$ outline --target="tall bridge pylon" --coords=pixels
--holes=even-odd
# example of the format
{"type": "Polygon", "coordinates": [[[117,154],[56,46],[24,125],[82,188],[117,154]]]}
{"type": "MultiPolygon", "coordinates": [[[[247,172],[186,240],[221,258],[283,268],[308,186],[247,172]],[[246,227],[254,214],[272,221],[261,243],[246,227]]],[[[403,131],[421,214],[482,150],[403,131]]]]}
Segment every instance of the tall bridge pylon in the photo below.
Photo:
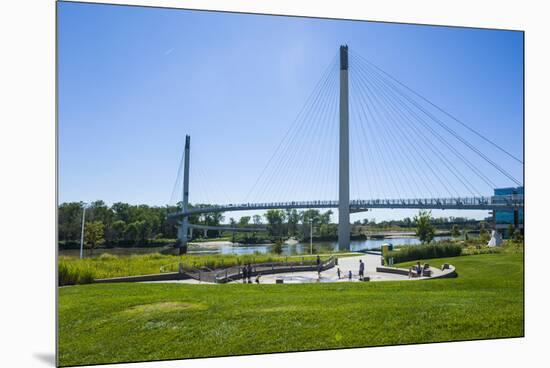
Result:
{"type": "Polygon", "coordinates": [[[350,198],[349,169],[349,101],[348,78],[348,46],[343,44],[340,48],[340,91],[339,112],[340,116],[339,135],[339,197],[338,216],[339,220],[338,229],[338,240],[339,246],[343,249],[348,249],[350,244],[350,208],[349,204],[350,198]]]}
{"type": "MultiPolygon", "coordinates": [[[[187,212],[189,208],[189,176],[190,154],[190,136],[186,134],[185,147],[184,169],[183,184],[183,200],[182,204],[183,208],[183,212],[187,212]]],[[[183,254],[187,252],[188,235],[189,223],[189,216],[183,216],[180,226],[178,230],[179,250],[179,254],[183,254]]]]}

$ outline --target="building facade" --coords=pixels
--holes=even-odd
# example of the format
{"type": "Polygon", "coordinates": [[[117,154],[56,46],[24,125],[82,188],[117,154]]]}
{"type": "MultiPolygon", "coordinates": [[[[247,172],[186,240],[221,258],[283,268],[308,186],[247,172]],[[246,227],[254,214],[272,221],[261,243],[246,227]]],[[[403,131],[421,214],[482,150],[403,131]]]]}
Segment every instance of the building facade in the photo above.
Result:
{"type": "MultiPolygon", "coordinates": [[[[493,211],[493,220],[495,225],[495,229],[507,236],[511,236],[507,232],[510,225],[514,225],[514,228],[520,229],[523,233],[524,225],[524,209],[521,208],[517,210],[499,210],[493,211]]],[[[502,197],[523,198],[524,194],[524,186],[518,187],[498,188],[494,190],[494,198],[502,197]]]]}

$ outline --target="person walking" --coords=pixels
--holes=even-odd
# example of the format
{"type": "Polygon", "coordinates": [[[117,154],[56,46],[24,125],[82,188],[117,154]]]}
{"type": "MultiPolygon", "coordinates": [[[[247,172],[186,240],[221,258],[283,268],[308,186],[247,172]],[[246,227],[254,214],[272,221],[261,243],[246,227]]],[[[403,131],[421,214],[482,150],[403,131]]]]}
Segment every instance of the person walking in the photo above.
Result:
{"type": "Polygon", "coordinates": [[[247,266],[245,265],[243,265],[242,270],[242,280],[243,284],[246,283],[247,277],[247,266]]]}
{"type": "Polygon", "coordinates": [[[360,263],[359,268],[359,279],[362,280],[363,280],[364,274],[364,264],[362,260],[360,258],[359,263],[360,263]]]}
{"type": "Polygon", "coordinates": [[[422,267],[420,263],[421,262],[417,262],[416,270],[418,278],[419,277],[423,276],[422,275],[422,267]]]}
{"type": "Polygon", "coordinates": [[[341,272],[338,266],[337,271],[338,280],[339,279],[341,279],[341,272]]]}
{"type": "Polygon", "coordinates": [[[352,272],[353,271],[349,270],[348,275],[349,281],[353,280],[352,279],[352,272]]]}
{"type": "Polygon", "coordinates": [[[247,268],[247,277],[249,285],[251,283],[252,283],[251,279],[252,273],[252,267],[250,263],[248,263],[247,268]]]}

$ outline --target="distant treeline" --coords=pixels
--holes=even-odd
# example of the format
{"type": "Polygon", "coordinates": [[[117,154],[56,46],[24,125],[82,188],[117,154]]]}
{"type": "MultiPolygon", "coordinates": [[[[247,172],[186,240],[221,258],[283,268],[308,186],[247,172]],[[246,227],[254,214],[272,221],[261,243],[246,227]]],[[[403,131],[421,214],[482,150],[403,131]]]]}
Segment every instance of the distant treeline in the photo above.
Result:
{"type": "MultiPolygon", "coordinates": [[[[450,230],[453,225],[457,225],[462,229],[475,230],[479,230],[480,226],[480,223],[489,221],[489,219],[479,220],[463,217],[454,217],[439,217],[437,218],[431,217],[430,222],[435,228],[443,230],[450,230]]],[[[367,226],[371,229],[383,229],[387,228],[389,229],[397,227],[404,228],[413,228],[417,226],[417,224],[414,218],[407,217],[401,220],[390,220],[377,222],[376,219],[370,219],[357,220],[352,224],[355,225],[367,226]]]]}
{"type": "MultiPolygon", "coordinates": [[[[89,204],[86,209],[85,243],[92,247],[102,244],[109,246],[121,246],[162,245],[174,242],[177,237],[177,221],[167,219],[168,214],[178,211],[182,206],[160,206],[134,205],[118,202],[109,206],[99,199],[89,204]]],[[[232,236],[233,240],[240,242],[261,242],[294,236],[298,239],[308,239],[312,229],[314,238],[327,240],[337,237],[337,225],[331,222],[332,211],[328,210],[324,212],[314,209],[299,211],[295,209],[287,210],[268,210],[264,215],[243,216],[237,221],[230,217],[228,223],[233,227],[267,227],[268,233],[240,233],[234,234],[212,230],[207,231],[206,237],[232,236]]],[[[61,247],[77,247],[80,243],[82,217],[84,202],[69,202],[59,205],[58,217],[59,243],[61,247]]],[[[358,236],[366,229],[402,228],[407,229],[417,226],[413,219],[407,218],[401,220],[383,221],[377,223],[374,219],[355,222],[353,235],[358,236]]],[[[479,221],[463,218],[451,218],[432,218],[431,222],[436,228],[451,229],[452,225],[459,224],[461,229],[479,229],[479,221]]],[[[225,218],[223,213],[190,215],[190,223],[214,226],[222,224],[225,218]]],[[[194,231],[194,238],[201,238],[205,235],[203,231],[194,231]]],[[[196,204],[189,207],[211,206],[209,204],[196,204]]]]}

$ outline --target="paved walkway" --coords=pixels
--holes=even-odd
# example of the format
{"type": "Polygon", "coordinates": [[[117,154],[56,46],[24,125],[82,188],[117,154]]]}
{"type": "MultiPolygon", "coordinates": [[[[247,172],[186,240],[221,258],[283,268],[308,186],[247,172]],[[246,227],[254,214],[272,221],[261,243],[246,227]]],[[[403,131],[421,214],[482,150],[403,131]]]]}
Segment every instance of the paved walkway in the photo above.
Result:
{"type": "MultiPolygon", "coordinates": [[[[277,279],[283,279],[285,283],[304,283],[327,282],[360,282],[358,274],[359,268],[359,259],[365,263],[365,276],[370,277],[370,281],[408,281],[428,279],[430,277],[421,277],[409,279],[409,276],[403,275],[377,272],[376,267],[381,265],[381,256],[374,254],[364,254],[360,255],[338,258],[338,265],[321,273],[320,279],[317,272],[306,272],[284,273],[268,275],[262,275],[260,278],[260,284],[275,284],[277,279]],[[337,270],[339,268],[342,276],[338,279],[337,270]],[[352,273],[352,280],[349,279],[348,274],[351,269],[352,273]]],[[[159,281],[155,282],[168,282],[192,284],[199,284],[200,282],[193,279],[187,280],[159,281]]],[[[432,268],[433,277],[442,274],[442,271],[436,268],[432,268]]],[[[240,280],[233,283],[243,283],[240,280]]],[[[255,277],[251,279],[254,281],[255,277]]]]}
{"type": "Polygon", "coordinates": [[[369,276],[371,281],[385,281],[408,280],[408,276],[386,273],[380,273],[376,272],[376,267],[381,265],[381,255],[365,254],[363,255],[353,256],[338,258],[338,265],[321,273],[320,279],[317,272],[301,272],[282,274],[265,275],[260,277],[260,283],[267,284],[275,283],[276,279],[282,278],[285,283],[299,283],[322,282],[356,282],[360,281],[358,276],[359,268],[359,259],[365,263],[365,276],[369,276]],[[337,270],[339,268],[342,276],[338,279],[337,270]],[[350,281],[348,275],[350,269],[352,272],[352,278],[350,281]]]}

